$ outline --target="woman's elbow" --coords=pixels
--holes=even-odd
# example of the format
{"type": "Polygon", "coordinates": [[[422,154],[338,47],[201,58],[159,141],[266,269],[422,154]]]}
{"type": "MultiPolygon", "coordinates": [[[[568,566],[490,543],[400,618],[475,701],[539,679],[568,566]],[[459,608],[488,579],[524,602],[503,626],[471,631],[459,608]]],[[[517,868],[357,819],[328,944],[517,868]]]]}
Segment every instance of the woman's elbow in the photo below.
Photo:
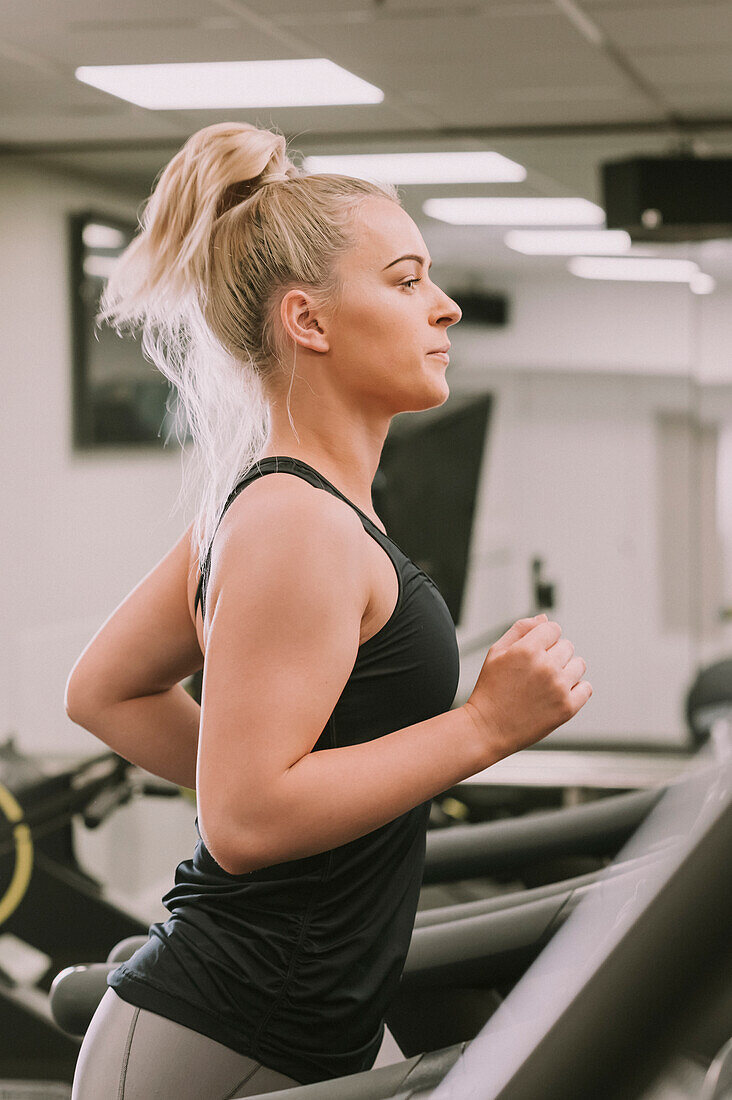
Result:
{"type": "Polygon", "coordinates": [[[213,851],[209,846],[208,851],[219,867],[227,874],[233,876],[241,876],[250,873],[259,868],[240,851],[234,851],[227,849],[222,850],[215,847],[213,851]]]}
{"type": "Polygon", "coordinates": [[[268,862],[256,844],[255,839],[243,831],[232,834],[219,829],[206,828],[202,820],[199,806],[199,827],[203,841],[208,852],[220,868],[226,873],[233,876],[245,875],[266,866],[268,862]]]}
{"type": "Polygon", "coordinates": [[[72,672],[66,682],[64,694],[64,708],[67,715],[76,724],[83,725],[88,718],[91,707],[91,702],[88,690],[81,685],[78,678],[72,672]]]}

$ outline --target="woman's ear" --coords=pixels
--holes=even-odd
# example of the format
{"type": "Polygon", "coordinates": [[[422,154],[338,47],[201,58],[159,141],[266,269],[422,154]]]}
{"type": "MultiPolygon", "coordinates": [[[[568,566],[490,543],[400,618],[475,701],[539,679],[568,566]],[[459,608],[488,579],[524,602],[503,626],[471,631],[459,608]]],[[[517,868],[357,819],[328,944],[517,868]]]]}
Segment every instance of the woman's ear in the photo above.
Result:
{"type": "Polygon", "coordinates": [[[284,330],[298,346],[317,352],[327,352],[329,348],[329,341],[314,302],[303,289],[293,289],[286,292],[281,301],[280,308],[280,316],[284,330]]]}

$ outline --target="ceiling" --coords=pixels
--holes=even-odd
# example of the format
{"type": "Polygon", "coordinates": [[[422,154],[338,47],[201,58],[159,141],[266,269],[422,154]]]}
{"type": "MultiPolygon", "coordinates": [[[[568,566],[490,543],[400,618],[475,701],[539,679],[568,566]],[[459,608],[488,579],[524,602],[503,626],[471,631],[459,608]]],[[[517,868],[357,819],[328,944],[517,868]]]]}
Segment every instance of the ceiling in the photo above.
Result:
{"type": "MultiPolygon", "coordinates": [[[[599,163],[631,155],[671,152],[682,147],[702,155],[732,155],[732,0],[245,0],[122,0],[3,0],[4,36],[0,43],[0,163],[22,159],[112,182],[138,200],[146,196],[157,173],[193,131],[229,118],[277,128],[286,135],[292,153],[493,149],[525,165],[528,175],[522,184],[400,187],[405,207],[418,223],[436,263],[485,272],[539,273],[566,268],[566,259],[525,257],[502,246],[504,229],[448,226],[422,214],[422,201],[434,195],[580,195],[600,204],[599,163]],[[381,104],[245,110],[153,111],[137,107],[75,80],[78,65],[291,58],[326,57],[382,89],[386,96],[381,104]]],[[[732,281],[732,240],[654,247],[654,253],[703,258],[703,268],[718,279],[732,281]]]]}

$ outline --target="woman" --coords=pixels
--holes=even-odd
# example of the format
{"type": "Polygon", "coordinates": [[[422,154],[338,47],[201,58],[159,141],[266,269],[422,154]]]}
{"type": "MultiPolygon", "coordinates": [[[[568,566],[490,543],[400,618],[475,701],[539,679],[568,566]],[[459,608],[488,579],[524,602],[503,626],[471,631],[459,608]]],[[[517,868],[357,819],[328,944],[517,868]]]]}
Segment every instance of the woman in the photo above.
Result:
{"type": "Polygon", "coordinates": [[[162,173],[137,235],[108,283],[101,316],[117,325],[142,325],[144,348],[179,391],[201,460],[196,522],[109,618],[76,663],[67,683],[67,712],[122,756],[197,792],[199,843],[163,900],[172,917],[151,927],[147,944],[114,972],[80,1051],[73,1098],[240,1098],[371,1068],[384,1038],[384,1017],[404,965],[419,894],[429,802],[434,795],[549,733],[576,713],[591,695],[585,663],[546,615],[516,623],[490,650],[469,702],[452,710],[460,668],[454,626],[436,586],[389,538],[371,504],[371,487],[392,416],[442,405],[446,399],[447,328],[461,319],[459,307],[430,280],[425,242],[393,189],[337,175],[302,175],[287,158],[281,134],[228,122],[195,133],[162,173]],[[204,667],[201,710],[179,682],[204,667]]]}

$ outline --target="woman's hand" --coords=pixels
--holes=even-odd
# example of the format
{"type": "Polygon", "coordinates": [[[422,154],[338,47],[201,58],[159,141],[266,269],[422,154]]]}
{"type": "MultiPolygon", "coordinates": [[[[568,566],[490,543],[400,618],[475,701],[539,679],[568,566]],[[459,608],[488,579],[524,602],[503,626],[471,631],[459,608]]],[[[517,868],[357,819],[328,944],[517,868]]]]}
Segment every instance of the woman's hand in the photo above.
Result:
{"type": "Polygon", "coordinates": [[[465,705],[476,723],[481,728],[500,759],[537,742],[574,716],[592,695],[592,686],[582,678],[587,667],[583,658],[574,655],[574,645],[567,639],[561,639],[562,628],[543,614],[532,619],[520,619],[489,649],[474,689],[465,705]]]}

